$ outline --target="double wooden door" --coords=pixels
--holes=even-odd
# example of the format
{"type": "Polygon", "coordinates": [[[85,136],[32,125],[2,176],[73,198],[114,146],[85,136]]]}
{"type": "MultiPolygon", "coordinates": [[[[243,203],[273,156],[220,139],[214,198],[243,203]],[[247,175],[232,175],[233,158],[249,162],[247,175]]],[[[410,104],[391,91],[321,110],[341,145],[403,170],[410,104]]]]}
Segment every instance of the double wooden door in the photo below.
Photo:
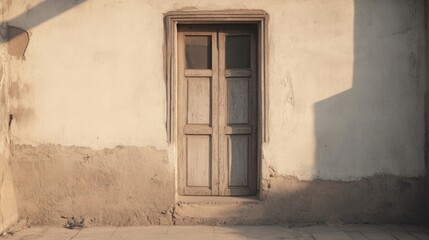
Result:
{"type": "Polygon", "coordinates": [[[256,195],[257,177],[257,76],[256,35],[254,26],[250,25],[179,25],[177,42],[178,50],[178,159],[179,189],[180,195],[210,195],[219,196],[256,195]]]}

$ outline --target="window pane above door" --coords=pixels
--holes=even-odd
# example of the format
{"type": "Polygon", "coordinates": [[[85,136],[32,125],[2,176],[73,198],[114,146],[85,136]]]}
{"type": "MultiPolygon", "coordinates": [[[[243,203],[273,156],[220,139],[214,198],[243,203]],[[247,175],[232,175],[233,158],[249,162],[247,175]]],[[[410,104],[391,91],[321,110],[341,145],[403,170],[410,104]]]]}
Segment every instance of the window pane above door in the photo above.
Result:
{"type": "Polygon", "coordinates": [[[250,68],[250,36],[226,36],[226,45],[225,49],[226,63],[226,67],[227,69],[250,68]]]}
{"type": "Polygon", "coordinates": [[[211,64],[212,66],[211,60],[212,56],[211,55],[211,36],[185,36],[185,51],[186,65],[186,69],[211,69],[211,64]]]}

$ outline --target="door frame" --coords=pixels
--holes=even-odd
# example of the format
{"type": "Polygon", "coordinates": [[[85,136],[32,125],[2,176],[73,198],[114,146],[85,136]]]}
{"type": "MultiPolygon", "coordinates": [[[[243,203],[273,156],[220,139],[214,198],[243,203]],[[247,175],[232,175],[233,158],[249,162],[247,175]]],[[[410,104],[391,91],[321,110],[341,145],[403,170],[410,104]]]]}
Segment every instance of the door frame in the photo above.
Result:
{"type": "MultiPolygon", "coordinates": [[[[164,15],[165,38],[164,51],[164,69],[165,69],[167,113],[166,126],[168,142],[175,147],[175,152],[177,152],[177,120],[178,116],[177,107],[177,82],[178,78],[177,37],[177,30],[178,24],[254,24],[257,29],[257,94],[257,158],[257,195],[259,195],[261,180],[262,144],[269,142],[269,112],[268,83],[268,15],[265,11],[259,10],[222,10],[218,11],[175,11],[169,12],[164,15]]],[[[177,168],[177,156],[175,153],[176,166],[177,168]]]]}

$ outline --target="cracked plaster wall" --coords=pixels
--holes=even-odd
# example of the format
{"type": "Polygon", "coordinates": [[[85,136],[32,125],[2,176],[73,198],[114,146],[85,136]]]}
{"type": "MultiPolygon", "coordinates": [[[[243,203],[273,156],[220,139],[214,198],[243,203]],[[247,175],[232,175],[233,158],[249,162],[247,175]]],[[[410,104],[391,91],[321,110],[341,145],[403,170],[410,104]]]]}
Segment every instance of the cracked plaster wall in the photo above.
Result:
{"type": "Polygon", "coordinates": [[[12,176],[12,172],[10,164],[10,153],[9,146],[10,142],[9,121],[10,121],[8,104],[9,98],[8,85],[9,87],[8,68],[8,61],[10,57],[7,50],[6,37],[7,39],[7,26],[3,24],[4,16],[7,6],[7,2],[3,1],[0,4],[0,233],[9,226],[18,220],[18,213],[15,196],[12,176]]]}

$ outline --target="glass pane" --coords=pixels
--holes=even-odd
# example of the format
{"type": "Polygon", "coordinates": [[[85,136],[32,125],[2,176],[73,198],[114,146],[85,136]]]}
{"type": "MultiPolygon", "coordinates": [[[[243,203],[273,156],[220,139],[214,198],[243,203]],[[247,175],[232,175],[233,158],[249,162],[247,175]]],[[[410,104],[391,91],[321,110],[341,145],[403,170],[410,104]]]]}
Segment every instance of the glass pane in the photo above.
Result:
{"type": "Polygon", "coordinates": [[[211,36],[186,36],[185,41],[186,69],[211,69],[211,36]]]}
{"type": "Polygon", "coordinates": [[[226,36],[226,69],[243,68],[250,68],[250,36],[226,36]]]}

